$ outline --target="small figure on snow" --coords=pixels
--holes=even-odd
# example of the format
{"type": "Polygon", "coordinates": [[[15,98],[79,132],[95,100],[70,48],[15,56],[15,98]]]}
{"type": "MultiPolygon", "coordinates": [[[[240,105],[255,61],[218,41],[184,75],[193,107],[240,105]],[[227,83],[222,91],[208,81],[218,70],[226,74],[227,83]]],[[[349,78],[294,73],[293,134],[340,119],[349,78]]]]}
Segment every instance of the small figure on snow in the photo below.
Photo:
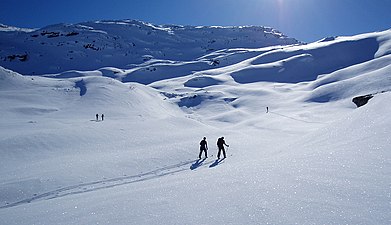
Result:
{"type": "Polygon", "coordinates": [[[267,106],[266,108],[266,113],[270,112],[269,111],[269,108],[267,106]]]}
{"type": "Polygon", "coordinates": [[[225,159],[226,157],[226,153],[224,147],[224,145],[228,147],[230,146],[226,144],[224,138],[225,137],[222,137],[218,138],[217,144],[218,148],[218,159],[220,159],[221,150],[223,153],[225,159]]]}
{"type": "Polygon", "coordinates": [[[101,119],[103,122],[104,118],[104,114],[101,115],[101,119]]]}
{"type": "Polygon", "coordinates": [[[99,114],[96,114],[96,121],[100,120],[99,119],[99,114]]]}
{"type": "Polygon", "coordinates": [[[200,159],[201,159],[202,152],[205,152],[205,158],[208,158],[207,153],[208,148],[206,138],[205,136],[202,141],[201,139],[200,146],[199,160],[200,159]]]}

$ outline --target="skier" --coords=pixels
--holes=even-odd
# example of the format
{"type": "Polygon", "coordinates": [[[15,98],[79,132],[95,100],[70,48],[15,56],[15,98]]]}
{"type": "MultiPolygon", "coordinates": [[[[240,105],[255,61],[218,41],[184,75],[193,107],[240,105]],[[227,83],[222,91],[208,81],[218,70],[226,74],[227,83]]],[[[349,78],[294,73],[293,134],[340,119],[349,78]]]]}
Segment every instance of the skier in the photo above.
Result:
{"type": "Polygon", "coordinates": [[[99,119],[99,115],[97,113],[96,115],[96,121],[100,120],[99,119]]]}
{"type": "Polygon", "coordinates": [[[102,122],[104,119],[104,114],[102,114],[101,116],[102,122]]]}
{"type": "Polygon", "coordinates": [[[222,138],[218,138],[217,144],[218,148],[218,159],[220,159],[221,150],[223,153],[225,159],[226,157],[226,153],[224,147],[224,145],[228,147],[230,146],[226,144],[224,138],[225,137],[220,137],[222,138]]]}
{"type": "Polygon", "coordinates": [[[201,139],[200,146],[199,160],[200,159],[201,159],[202,152],[204,151],[205,153],[205,158],[208,158],[207,153],[208,148],[206,138],[205,136],[202,141],[201,139]]]}
{"type": "Polygon", "coordinates": [[[269,107],[266,107],[266,113],[270,112],[269,111],[269,107]]]}

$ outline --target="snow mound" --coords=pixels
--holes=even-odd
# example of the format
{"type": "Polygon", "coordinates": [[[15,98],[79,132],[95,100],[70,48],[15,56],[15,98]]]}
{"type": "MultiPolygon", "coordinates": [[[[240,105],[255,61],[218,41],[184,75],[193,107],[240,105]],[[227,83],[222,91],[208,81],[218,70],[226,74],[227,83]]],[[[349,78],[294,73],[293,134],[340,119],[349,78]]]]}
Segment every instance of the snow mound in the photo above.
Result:
{"type": "MultiPolygon", "coordinates": [[[[66,79],[55,79],[31,76],[28,77],[0,68],[0,83],[3,93],[2,100],[11,103],[6,105],[3,110],[22,112],[27,115],[30,112],[25,110],[31,108],[33,113],[40,111],[43,112],[49,112],[58,111],[58,114],[64,114],[72,108],[78,108],[78,116],[84,117],[87,115],[93,116],[97,112],[104,111],[113,115],[124,115],[126,114],[135,116],[139,115],[159,117],[165,116],[177,112],[174,108],[164,102],[163,97],[156,91],[151,88],[135,83],[124,84],[116,80],[99,76],[95,76],[95,73],[89,73],[83,72],[84,76],[80,77],[78,72],[73,72],[77,74],[76,78],[72,75],[65,74],[66,79]],[[36,105],[50,105],[54,108],[63,110],[42,110],[36,105]],[[41,93],[45,97],[37,97],[37,93],[41,93]],[[164,111],[155,112],[154,107],[164,111]],[[23,107],[15,107],[18,105],[23,105],[23,107]],[[146,105],[142,102],[150,102],[146,105]],[[22,96],[30,96],[25,98],[22,96]]],[[[16,113],[13,117],[18,117],[16,113]]]]}
{"type": "Polygon", "coordinates": [[[202,88],[215,85],[218,85],[222,83],[221,81],[215,78],[207,76],[202,76],[204,77],[198,77],[192,78],[185,82],[184,85],[184,86],[189,87],[198,88],[202,88]]]}

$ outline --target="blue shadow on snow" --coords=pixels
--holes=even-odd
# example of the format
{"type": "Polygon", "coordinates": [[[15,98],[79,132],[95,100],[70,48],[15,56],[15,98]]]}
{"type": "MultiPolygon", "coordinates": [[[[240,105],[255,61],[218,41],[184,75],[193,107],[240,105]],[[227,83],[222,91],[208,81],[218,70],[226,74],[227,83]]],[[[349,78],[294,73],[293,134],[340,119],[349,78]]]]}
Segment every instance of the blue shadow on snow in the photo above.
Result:
{"type": "Polygon", "coordinates": [[[86,84],[85,83],[83,79],[82,80],[75,82],[75,86],[73,87],[78,88],[80,89],[80,96],[82,96],[86,94],[87,90],[86,84]]]}
{"type": "Polygon", "coordinates": [[[204,159],[199,159],[190,166],[190,169],[193,170],[197,169],[200,165],[201,166],[206,159],[207,158],[202,158],[204,159]]]}
{"type": "Polygon", "coordinates": [[[224,158],[220,159],[216,159],[214,163],[209,166],[211,168],[212,168],[220,164],[224,159],[224,158]]]}

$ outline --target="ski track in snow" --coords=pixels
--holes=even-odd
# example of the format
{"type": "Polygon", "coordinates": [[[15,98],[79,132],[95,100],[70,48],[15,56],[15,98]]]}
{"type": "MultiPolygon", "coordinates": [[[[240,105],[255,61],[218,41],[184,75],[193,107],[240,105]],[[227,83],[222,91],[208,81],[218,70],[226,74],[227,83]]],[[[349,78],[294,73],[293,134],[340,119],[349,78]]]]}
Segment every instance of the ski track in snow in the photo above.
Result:
{"type": "Polygon", "coordinates": [[[159,178],[164,176],[171,175],[188,170],[195,170],[201,167],[205,167],[209,165],[219,165],[221,161],[216,164],[216,160],[208,161],[205,160],[200,163],[196,163],[200,160],[192,160],[188,159],[190,160],[176,164],[164,167],[151,171],[134,175],[129,176],[125,175],[121,177],[117,177],[108,179],[104,179],[97,181],[64,187],[37,195],[33,197],[22,200],[2,206],[0,208],[1,209],[9,208],[37,201],[48,200],[59,198],[71,195],[81,194],[115,187],[149,180],[159,178]],[[189,167],[190,163],[192,165],[189,167]]]}

